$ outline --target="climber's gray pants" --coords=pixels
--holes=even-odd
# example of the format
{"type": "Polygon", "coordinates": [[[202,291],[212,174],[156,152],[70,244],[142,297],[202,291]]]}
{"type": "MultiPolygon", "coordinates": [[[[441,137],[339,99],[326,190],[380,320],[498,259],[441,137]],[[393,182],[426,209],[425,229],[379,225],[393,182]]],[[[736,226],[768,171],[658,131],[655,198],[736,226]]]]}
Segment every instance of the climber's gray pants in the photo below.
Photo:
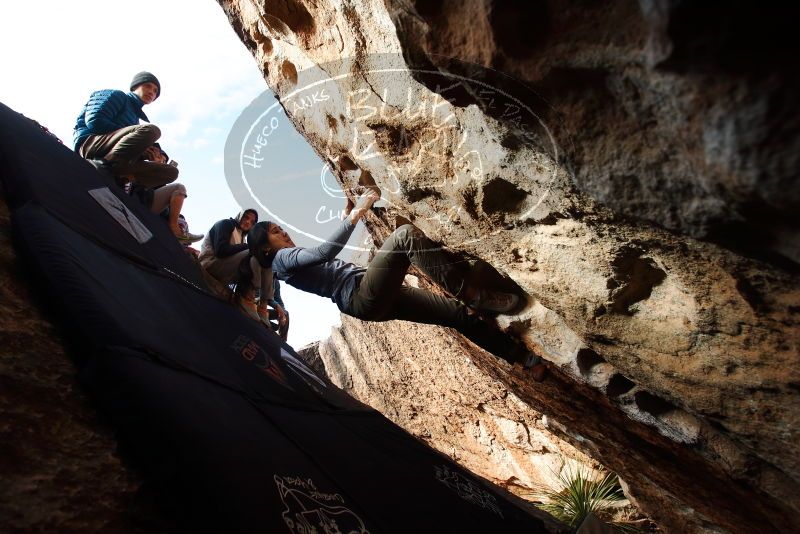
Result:
{"type": "Polygon", "coordinates": [[[345,312],[349,315],[368,321],[404,320],[455,328],[478,345],[502,358],[512,360],[519,348],[513,339],[500,332],[474,314],[468,313],[467,307],[456,299],[432,293],[426,290],[402,285],[409,267],[412,263],[454,295],[461,293],[469,264],[454,257],[411,225],[405,225],[400,227],[385,241],[368,267],[345,312]]]}

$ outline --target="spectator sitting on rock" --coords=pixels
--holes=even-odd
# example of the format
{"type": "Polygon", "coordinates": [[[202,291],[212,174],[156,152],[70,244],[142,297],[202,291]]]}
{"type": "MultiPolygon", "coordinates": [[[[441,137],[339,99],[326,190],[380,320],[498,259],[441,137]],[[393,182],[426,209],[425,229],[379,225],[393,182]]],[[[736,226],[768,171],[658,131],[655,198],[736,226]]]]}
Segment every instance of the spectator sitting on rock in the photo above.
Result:
{"type": "MultiPolygon", "coordinates": [[[[328,241],[314,248],[297,247],[287,233],[278,225],[267,221],[257,223],[248,234],[249,254],[262,269],[272,268],[276,277],[301,290],[329,298],[336,303],[341,312],[366,321],[383,321],[397,319],[453,327],[483,348],[510,362],[518,362],[531,369],[534,380],[543,379],[547,369],[541,359],[511,337],[500,332],[467,308],[496,313],[506,313],[517,307],[519,296],[509,293],[489,291],[469,282],[469,274],[464,262],[460,262],[410,224],[400,226],[384,242],[366,268],[335,258],[347,242],[357,223],[380,196],[374,188],[370,188],[355,206],[350,201],[345,209],[346,219],[328,241]],[[406,272],[412,263],[442,285],[457,298],[449,298],[426,290],[403,285],[406,272]]],[[[243,269],[237,282],[236,292],[242,294],[249,290],[250,273],[245,270],[255,262],[242,262],[243,269]]]]}
{"type": "Polygon", "coordinates": [[[74,128],[74,149],[83,157],[108,170],[116,176],[133,175],[138,183],[151,188],[173,182],[178,176],[177,168],[155,159],[159,153],[163,154],[155,144],[161,134],[160,130],[155,124],[140,124],[140,119],[150,123],[142,108],[160,97],[161,86],[157,78],[149,72],[140,72],[134,76],[128,93],[118,90],[106,89],[93,92],[77,118],[74,128]]]}
{"type": "Polygon", "coordinates": [[[262,268],[255,259],[250,257],[248,245],[244,241],[246,234],[258,220],[258,215],[255,209],[245,209],[235,218],[223,219],[214,224],[201,245],[199,259],[201,264],[211,276],[226,286],[234,282],[238,275],[242,262],[249,262],[249,291],[237,296],[237,303],[250,317],[269,323],[269,305],[274,308],[278,316],[279,324],[285,323],[285,328],[288,328],[288,320],[282,307],[274,298],[273,274],[270,268],[262,268]],[[256,305],[255,294],[257,288],[260,293],[258,303],[256,305]]]}
{"type": "MultiPolygon", "coordinates": [[[[128,185],[127,189],[130,194],[138,197],[141,202],[150,208],[151,212],[155,214],[164,214],[170,228],[173,233],[182,244],[192,243],[203,238],[203,234],[192,234],[188,232],[188,225],[183,226],[179,223],[184,202],[188,195],[185,186],[180,183],[172,183],[151,188],[142,185],[135,181],[128,185]]],[[[168,156],[159,149],[150,155],[155,162],[165,162],[168,156]]]]}
{"type": "Polygon", "coordinates": [[[180,184],[172,184],[179,174],[176,164],[168,164],[168,157],[156,142],[161,134],[160,129],[152,124],[139,124],[140,119],[150,122],[142,108],[160,96],[161,86],[157,78],[149,72],[141,72],[135,75],[130,85],[130,92],[107,89],[93,92],[78,117],[74,129],[74,149],[99,169],[109,173],[116,178],[118,185],[125,186],[129,178],[133,180],[132,191],[155,213],[159,213],[169,206],[171,216],[169,222],[170,229],[180,241],[198,240],[203,236],[185,235],[176,222],[186,194],[186,188],[180,184]]]}

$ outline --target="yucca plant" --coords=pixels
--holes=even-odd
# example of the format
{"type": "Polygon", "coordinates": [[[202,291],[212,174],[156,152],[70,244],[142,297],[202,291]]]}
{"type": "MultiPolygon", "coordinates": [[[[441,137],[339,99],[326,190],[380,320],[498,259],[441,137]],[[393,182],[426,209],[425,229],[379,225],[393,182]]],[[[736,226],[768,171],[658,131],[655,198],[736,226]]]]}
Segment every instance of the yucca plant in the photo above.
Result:
{"type": "MultiPolygon", "coordinates": [[[[552,515],[561,522],[573,527],[579,526],[590,512],[602,519],[607,520],[613,504],[625,499],[617,477],[614,473],[608,473],[595,475],[587,468],[578,464],[562,462],[561,468],[557,474],[562,489],[544,489],[536,493],[536,497],[543,501],[538,507],[552,515]]],[[[630,525],[614,524],[615,528],[629,532],[635,532],[639,529],[632,529],[630,525]]]]}

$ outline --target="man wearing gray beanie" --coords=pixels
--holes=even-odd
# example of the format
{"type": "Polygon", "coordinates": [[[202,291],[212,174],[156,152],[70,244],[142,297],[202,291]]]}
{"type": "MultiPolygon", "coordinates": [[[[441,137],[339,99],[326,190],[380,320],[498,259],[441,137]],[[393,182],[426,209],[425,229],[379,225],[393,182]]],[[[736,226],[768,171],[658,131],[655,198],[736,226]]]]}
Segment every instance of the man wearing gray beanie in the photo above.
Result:
{"type": "Polygon", "coordinates": [[[150,122],[143,110],[143,106],[151,103],[160,95],[161,84],[153,74],[145,71],[136,74],[130,84],[130,92],[108,89],[93,92],[77,118],[74,128],[74,149],[84,158],[92,160],[116,176],[133,176],[135,181],[146,187],[154,187],[173,182],[178,176],[177,168],[166,164],[167,157],[155,143],[161,134],[160,129],[152,124],[139,124],[140,120],[150,122]]]}
{"type": "Polygon", "coordinates": [[[203,236],[185,235],[178,225],[178,218],[186,193],[185,187],[174,182],[178,176],[176,164],[169,164],[167,155],[156,142],[161,135],[160,129],[149,121],[142,108],[160,97],[161,83],[151,72],[143,71],[133,76],[128,93],[118,90],[106,89],[93,92],[77,118],[74,130],[74,150],[100,170],[111,174],[119,186],[128,186],[129,181],[139,197],[157,214],[169,207],[169,224],[173,232],[180,240],[198,238],[203,236]],[[140,119],[148,123],[140,125],[140,119]]]}

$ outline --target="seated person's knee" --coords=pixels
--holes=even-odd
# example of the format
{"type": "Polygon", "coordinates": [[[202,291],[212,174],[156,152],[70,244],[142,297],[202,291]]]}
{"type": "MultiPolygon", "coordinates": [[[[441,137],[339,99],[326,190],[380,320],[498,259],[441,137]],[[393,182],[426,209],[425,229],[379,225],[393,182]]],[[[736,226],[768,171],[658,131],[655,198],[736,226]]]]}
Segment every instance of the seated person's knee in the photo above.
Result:
{"type": "Polygon", "coordinates": [[[173,190],[171,195],[174,199],[175,196],[180,196],[187,197],[188,195],[187,191],[184,185],[179,183],[175,183],[170,185],[174,186],[173,187],[173,190]]]}
{"type": "Polygon", "coordinates": [[[149,136],[153,143],[161,137],[161,131],[159,127],[153,124],[143,124],[138,127],[139,132],[143,133],[149,136]]]}

